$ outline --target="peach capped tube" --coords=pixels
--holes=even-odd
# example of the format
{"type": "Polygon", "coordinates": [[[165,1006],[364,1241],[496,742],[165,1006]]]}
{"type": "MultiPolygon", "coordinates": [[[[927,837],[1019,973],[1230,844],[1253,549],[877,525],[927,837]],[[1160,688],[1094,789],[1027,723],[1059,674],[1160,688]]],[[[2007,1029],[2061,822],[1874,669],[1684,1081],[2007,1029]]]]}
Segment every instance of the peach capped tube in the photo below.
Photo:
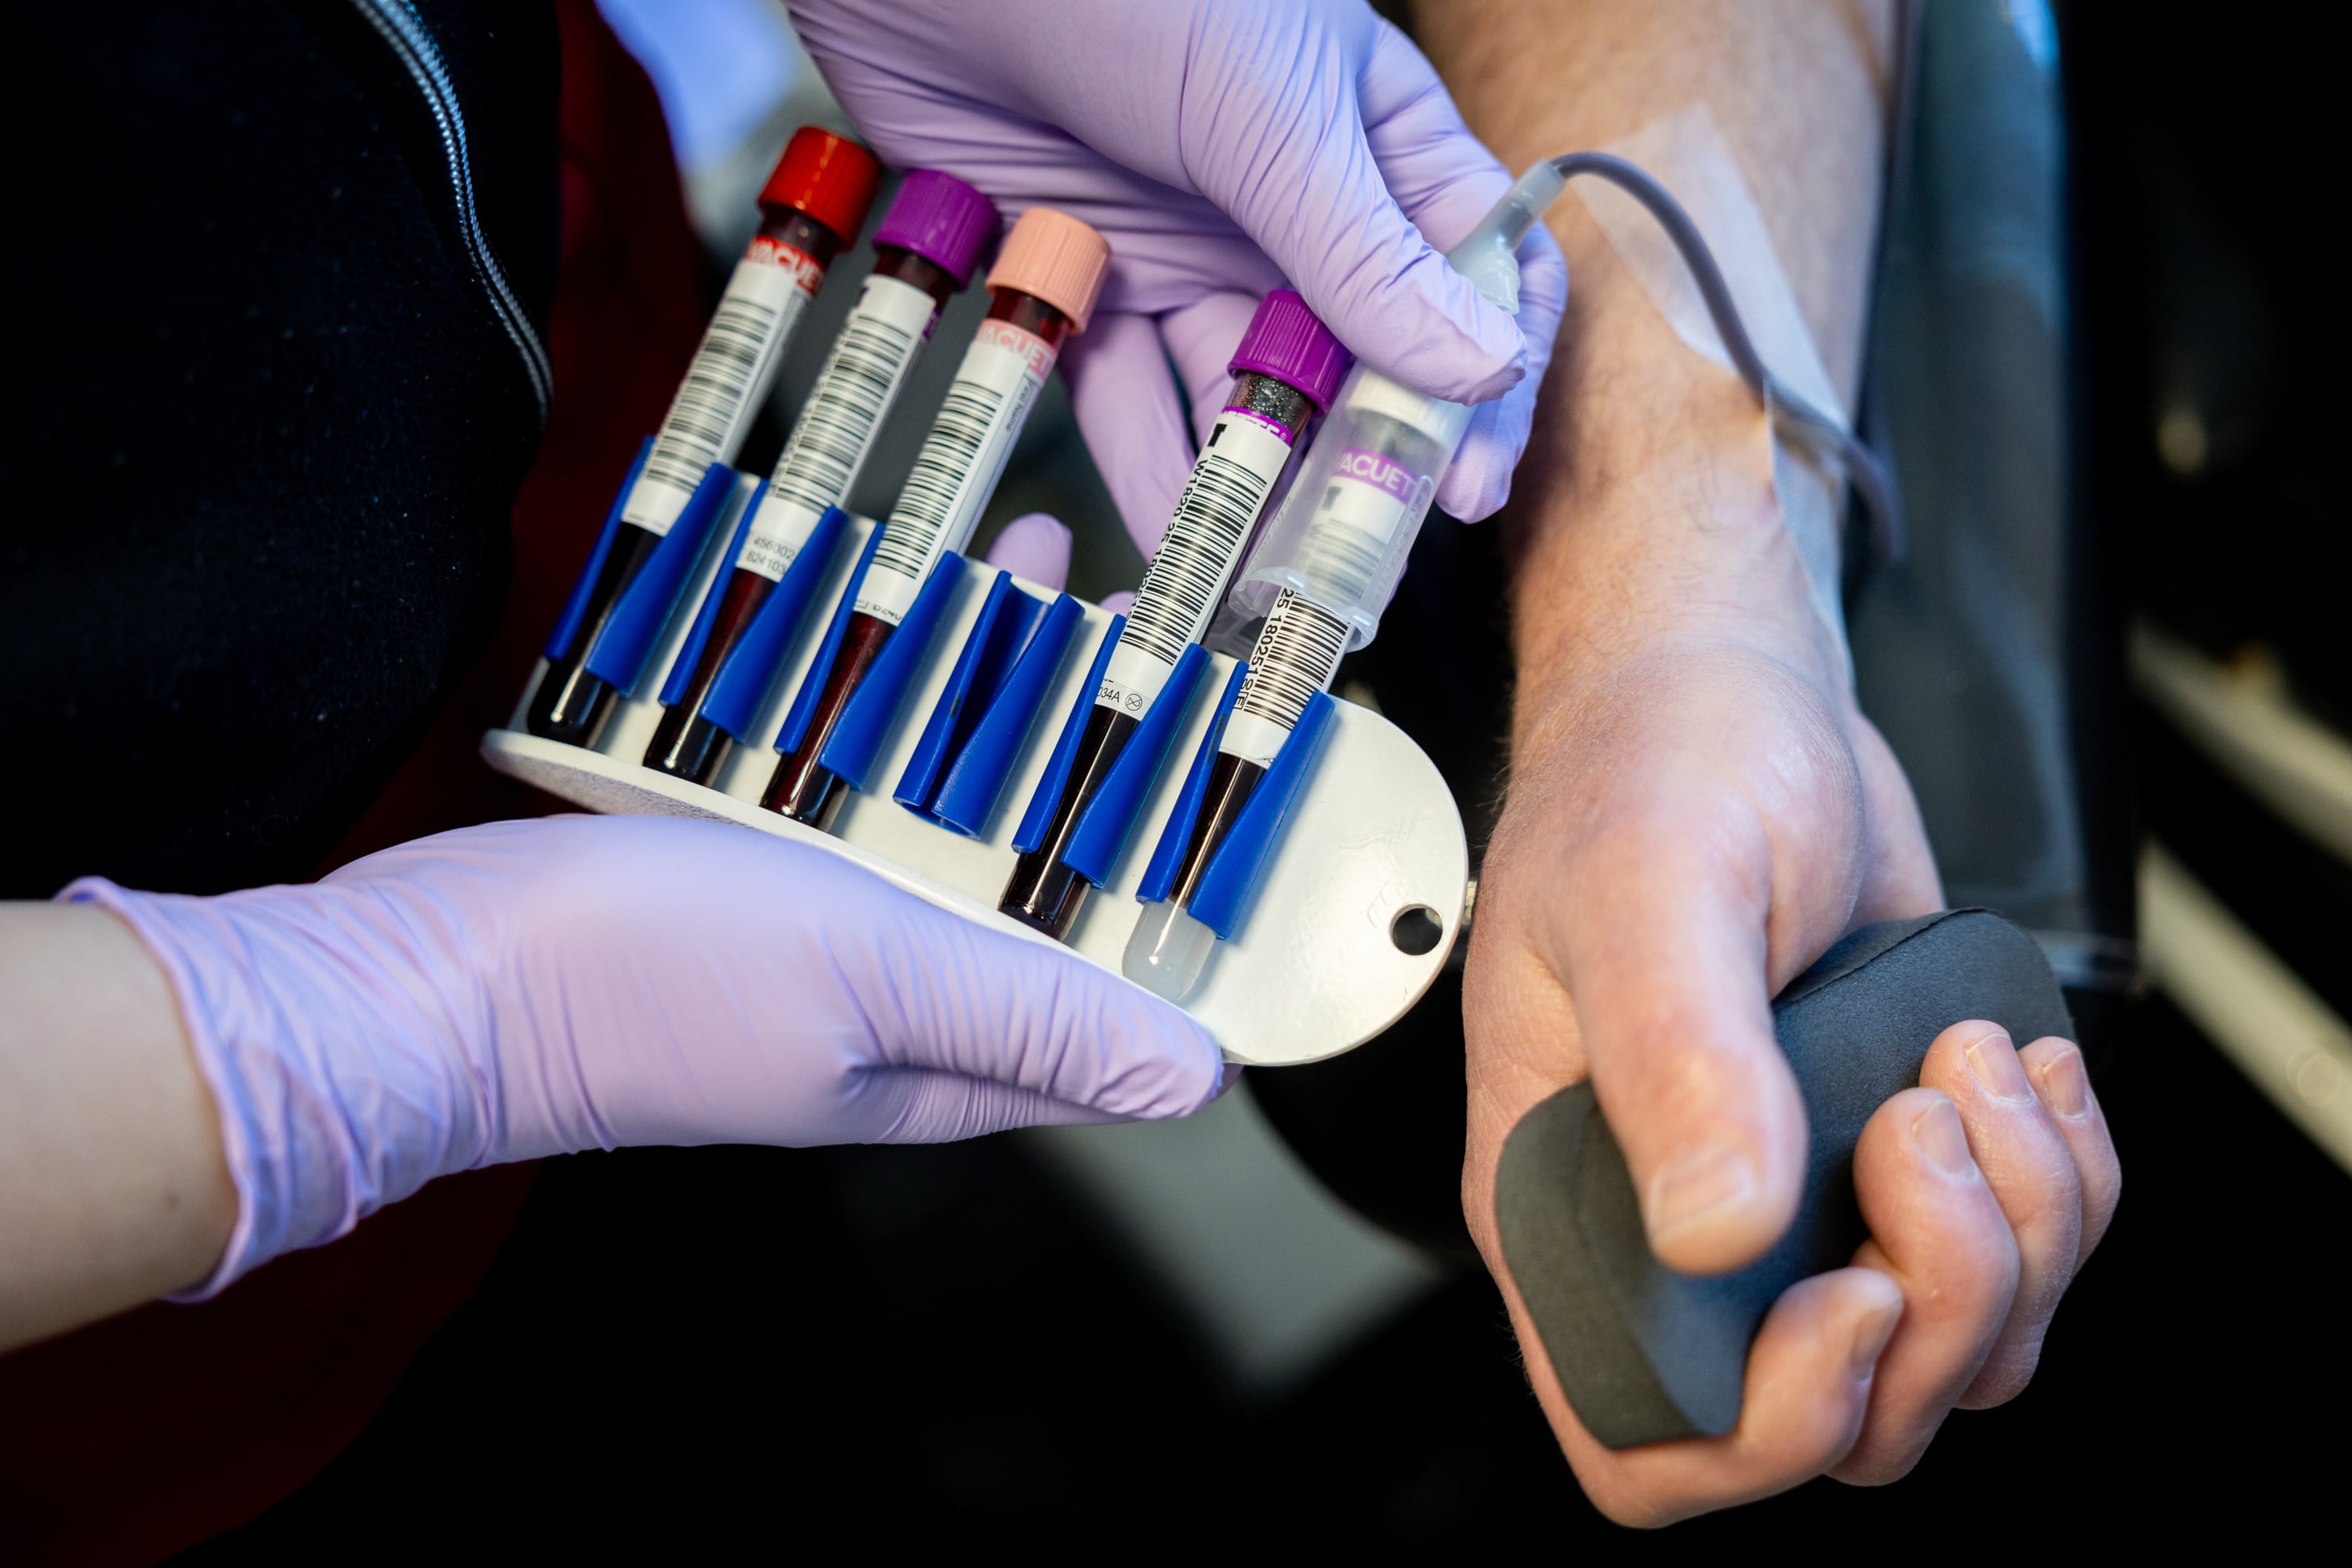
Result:
{"type": "Polygon", "coordinates": [[[1064,341],[1087,325],[1109,265],[1109,244],[1089,225],[1043,206],[1020,216],[988,277],[992,303],[957,373],[856,587],[851,615],[829,668],[807,675],[824,685],[796,744],[782,757],[762,797],[762,805],[801,821],[821,826],[838,795],[838,779],[819,759],[850,699],[940,562],[967,545],[1064,341]]]}

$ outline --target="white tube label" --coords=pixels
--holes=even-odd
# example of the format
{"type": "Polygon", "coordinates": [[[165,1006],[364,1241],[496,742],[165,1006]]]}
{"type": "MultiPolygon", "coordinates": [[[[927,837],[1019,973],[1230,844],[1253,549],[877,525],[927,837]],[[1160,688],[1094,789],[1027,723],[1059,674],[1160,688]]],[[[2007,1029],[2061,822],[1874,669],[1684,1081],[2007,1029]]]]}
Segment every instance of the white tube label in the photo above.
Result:
{"type": "Polygon", "coordinates": [[[869,276],[785,447],[738,560],[738,566],[773,580],[782,578],[829,507],[842,504],[865,464],[874,435],[900,392],[938,309],[929,293],[896,278],[869,276]]]}
{"type": "Polygon", "coordinates": [[[1279,595],[1253,649],[1247,671],[1221,739],[1220,751],[1262,766],[1270,764],[1315,694],[1328,689],[1349,640],[1350,624],[1304,596],[1287,589],[1279,595]]]}
{"type": "Polygon", "coordinates": [[[1373,589],[1400,527],[1425,503],[1434,483],[1389,457],[1362,447],[1345,447],[1334,467],[1298,544],[1293,568],[1331,603],[1360,605],[1373,589]]]}
{"type": "Polygon", "coordinates": [[[1168,530],[1139,590],[1119,639],[1109,658],[1097,703],[1140,717],[1164,688],[1185,647],[1199,638],[1211,620],[1257,517],[1291,453],[1290,435],[1244,410],[1227,409],[1218,419],[1198,458],[1168,530]]]}
{"type": "Polygon", "coordinates": [[[1055,350],[1042,339],[1004,321],[988,320],[980,328],[911,469],[869,566],[854,609],[894,626],[901,622],[932,568],[943,553],[962,549],[998,480],[1025,417],[1055,360],[1055,350]]]}
{"type": "Polygon", "coordinates": [[[823,280],[824,269],[814,259],[765,236],[758,236],[739,261],[624,509],[623,520],[659,536],[667,534],[712,463],[732,461],[770,388],[784,346],[823,280]]]}

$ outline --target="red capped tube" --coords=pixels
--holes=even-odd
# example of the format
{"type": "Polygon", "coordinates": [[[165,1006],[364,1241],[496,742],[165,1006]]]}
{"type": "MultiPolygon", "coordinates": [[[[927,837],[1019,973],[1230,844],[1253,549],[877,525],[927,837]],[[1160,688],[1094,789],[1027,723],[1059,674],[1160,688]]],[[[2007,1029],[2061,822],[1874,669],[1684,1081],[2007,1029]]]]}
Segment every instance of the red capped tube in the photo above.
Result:
{"type": "Polygon", "coordinates": [[[618,527],[569,644],[554,656],[526,711],[526,726],[533,734],[578,745],[593,745],[614,703],[614,688],[583,667],[617,603],[677,519],[712,463],[732,461],[770,391],[783,353],[835,257],[861,229],[881,174],[874,156],[852,142],[812,126],[796,131],[761,195],[764,220],[735,268],[622,510],[618,527]]]}

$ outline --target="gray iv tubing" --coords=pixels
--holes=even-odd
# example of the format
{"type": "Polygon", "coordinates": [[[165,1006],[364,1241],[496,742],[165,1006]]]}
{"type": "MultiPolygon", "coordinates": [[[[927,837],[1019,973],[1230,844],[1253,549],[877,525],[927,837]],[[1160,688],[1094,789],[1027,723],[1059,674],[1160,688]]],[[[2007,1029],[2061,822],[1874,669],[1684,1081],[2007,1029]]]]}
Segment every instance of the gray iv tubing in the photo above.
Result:
{"type": "Polygon", "coordinates": [[[1777,429],[1811,449],[1835,458],[1842,464],[1873,524],[1874,542],[1883,559],[1896,559],[1903,553],[1905,537],[1899,501],[1883,461],[1840,420],[1801,399],[1765,366],[1747,331],[1719,267],[1693,220],[1668,191],[1638,165],[1604,152],[1570,153],[1549,162],[1562,180],[1588,174],[1617,185],[1643,205],[1666,233],[1690,271],[1738,374],[1764,405],[1777,429]]]}

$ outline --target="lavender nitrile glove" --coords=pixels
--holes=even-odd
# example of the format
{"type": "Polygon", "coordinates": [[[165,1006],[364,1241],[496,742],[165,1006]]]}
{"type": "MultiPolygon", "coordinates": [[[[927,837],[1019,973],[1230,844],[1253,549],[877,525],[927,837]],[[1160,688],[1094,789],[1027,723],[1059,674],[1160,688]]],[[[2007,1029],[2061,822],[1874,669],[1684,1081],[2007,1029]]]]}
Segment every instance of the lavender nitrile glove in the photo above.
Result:
{"type": "Polygon", "coordinates": [[[207,1295],[278,1253],[327,1241],[441,1173],[581,1149],[645,1143],[938,1142],[1024,1125],[1186,1115],[1215,1097],[1222,1074],[1217,1046],[1189,1016],[1052,942],[1007,934],[951,915],[828,851],[734,825],[632,816],[502,823],[443,834],[366,858],[319,882],[203,898],[143,894],[86,879],[59,896],[100,903],[130,923],[170,976],[195,1055],[219,1107],[240,1217],[207,1295]]]}
{"type": "Polygon", "coordinates": [[[1558,248],[1539,226],[1521,248],[1522,307],[1517,321],[1481,300],[1442,259],[1510,185],[1510,176],[1466,128],[1425,58],[1360,0],[789,0],[800,36],[860,131],[888,163],[949,171],[992,195],[1009,221],[1030,205],[1049,205],[1086,220],[1110,238],[1113,262],[1093,324],[1061,357],[1082,430],[1139,547],[1153,550],[1190,470],[1191,442],[1164,356],[1174,359],[1192,400],[1192,426],[1204,437],[1229,385],[1224,366],[1260,296],[1287,280],[1358,357],[1418,390],[1482,407],[1435,500],[1455,516],[1475,521],[1500,507],[1528,431],[1533,399],[1566,299],[1567,275],[1558,248]]]}

